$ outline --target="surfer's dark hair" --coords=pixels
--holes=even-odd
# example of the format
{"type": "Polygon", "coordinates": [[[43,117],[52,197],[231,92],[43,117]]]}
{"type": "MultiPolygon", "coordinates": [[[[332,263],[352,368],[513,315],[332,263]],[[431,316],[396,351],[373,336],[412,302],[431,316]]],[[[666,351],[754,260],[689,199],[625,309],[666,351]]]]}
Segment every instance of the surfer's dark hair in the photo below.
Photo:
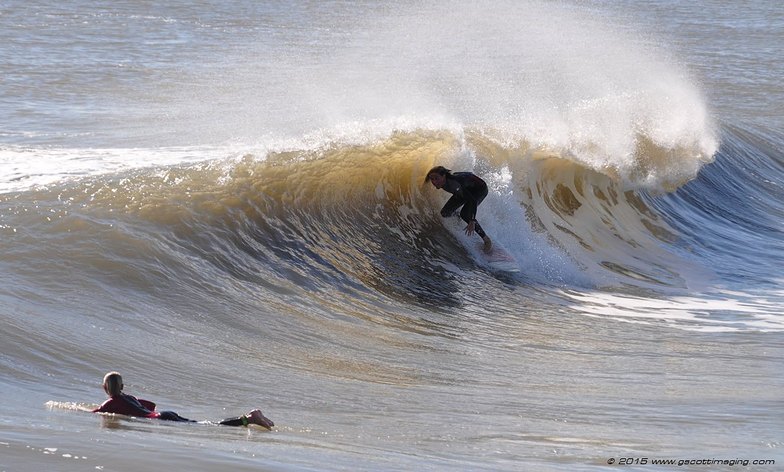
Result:
{"type": "Polygon", "coordinates": [[[442,166],[436,166],[431,169],[428,172],[425,177],[424,182],[427,183],[431,174],[436,173],[443,176],[444,175],[451,175],[451,170],[446,168],[442,166]]]}

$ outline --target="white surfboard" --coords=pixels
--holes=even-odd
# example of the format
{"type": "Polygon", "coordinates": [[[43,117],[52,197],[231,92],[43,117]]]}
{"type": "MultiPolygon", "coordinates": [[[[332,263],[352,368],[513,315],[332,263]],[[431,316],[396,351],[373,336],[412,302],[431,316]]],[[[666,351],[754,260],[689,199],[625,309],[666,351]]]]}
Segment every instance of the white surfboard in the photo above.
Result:
{"type": "Polygon", "coordinates": [[[492,249],[489,253],[484,251],[483,244],[479,244],[479,257],[484,262],[492,269],[505,272],[519,272],[520,268],[519,265],[512,255],[502,247],[494,242],[492,249]]]}

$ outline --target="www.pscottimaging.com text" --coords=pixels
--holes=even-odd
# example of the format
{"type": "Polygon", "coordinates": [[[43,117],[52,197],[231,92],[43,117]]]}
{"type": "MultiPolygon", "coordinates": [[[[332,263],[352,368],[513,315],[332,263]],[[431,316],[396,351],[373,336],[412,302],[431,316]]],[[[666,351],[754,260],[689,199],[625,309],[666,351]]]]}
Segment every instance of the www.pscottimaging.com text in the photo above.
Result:
{"type": "Polygon", "coordinates": [[[608,465],[616,465],[620,466],[627,465],[660,465],[683,466],[746,466],[755,465],[753,466],[763,465],[772,466],[776,464],[776,461],[772,459],[743,459],[739,458],[729,459],[718,459],[714,458],[706,459],[662,459],[643,457],[621,457],[619,458],[610,458],[606,461],[608,465]]]}

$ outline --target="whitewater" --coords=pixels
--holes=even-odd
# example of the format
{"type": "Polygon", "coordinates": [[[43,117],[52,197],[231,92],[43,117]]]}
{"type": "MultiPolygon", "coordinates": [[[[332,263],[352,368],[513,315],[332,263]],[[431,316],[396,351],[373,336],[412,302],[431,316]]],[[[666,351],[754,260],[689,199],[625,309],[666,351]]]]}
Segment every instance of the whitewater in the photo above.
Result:
{"type": "Polygon", "coordinates": [[[27,3],[10,1],[0,11],[0,318],[2,322],[0,382],[7,406],[0,420],[0,470],[216,470],[590,470],[614,467],[667,470],[656,461],[765,460],[745,468],[772,471],[782,455],[784,296],[784,142],[781,86],[784,9],[773,1],[736,5],[664,2],[311,2],[27,3]],[[490,236],[513,255],[521,272],[501,274],[485,264],[461,220],[438,215],[447,195],[422,181],[434,165],[477,173],[491,189],[476,216],[490,236]],[[193,419],[221,419],[258,406],[277,424],[272,432],[88,414],[105,398],[99,381],[111,369],[123,373],[127,392],[193,419]]]}

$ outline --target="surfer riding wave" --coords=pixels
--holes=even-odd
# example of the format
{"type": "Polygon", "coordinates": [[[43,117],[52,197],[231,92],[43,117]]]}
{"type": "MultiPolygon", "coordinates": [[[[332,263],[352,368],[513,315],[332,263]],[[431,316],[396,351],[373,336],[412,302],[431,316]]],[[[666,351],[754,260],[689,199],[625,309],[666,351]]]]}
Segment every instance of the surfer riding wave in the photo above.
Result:
{"type": "Polygon", "coordinates": [[[436,166],[429,171],[425,179],[425,183],[430,181],[435,188],[445,190],[453,195],[441,209],[440,214],[445,218],[451,216],[462,206],[460,216],[468,225],[464,232],[469,236],[475,233],[484,241],[484,252],[492,252],[492,242],[476,219],[477,208],[488,194],[488,187],[484,180],[470,172],[454,172],[442,166],[436,166]]]}

